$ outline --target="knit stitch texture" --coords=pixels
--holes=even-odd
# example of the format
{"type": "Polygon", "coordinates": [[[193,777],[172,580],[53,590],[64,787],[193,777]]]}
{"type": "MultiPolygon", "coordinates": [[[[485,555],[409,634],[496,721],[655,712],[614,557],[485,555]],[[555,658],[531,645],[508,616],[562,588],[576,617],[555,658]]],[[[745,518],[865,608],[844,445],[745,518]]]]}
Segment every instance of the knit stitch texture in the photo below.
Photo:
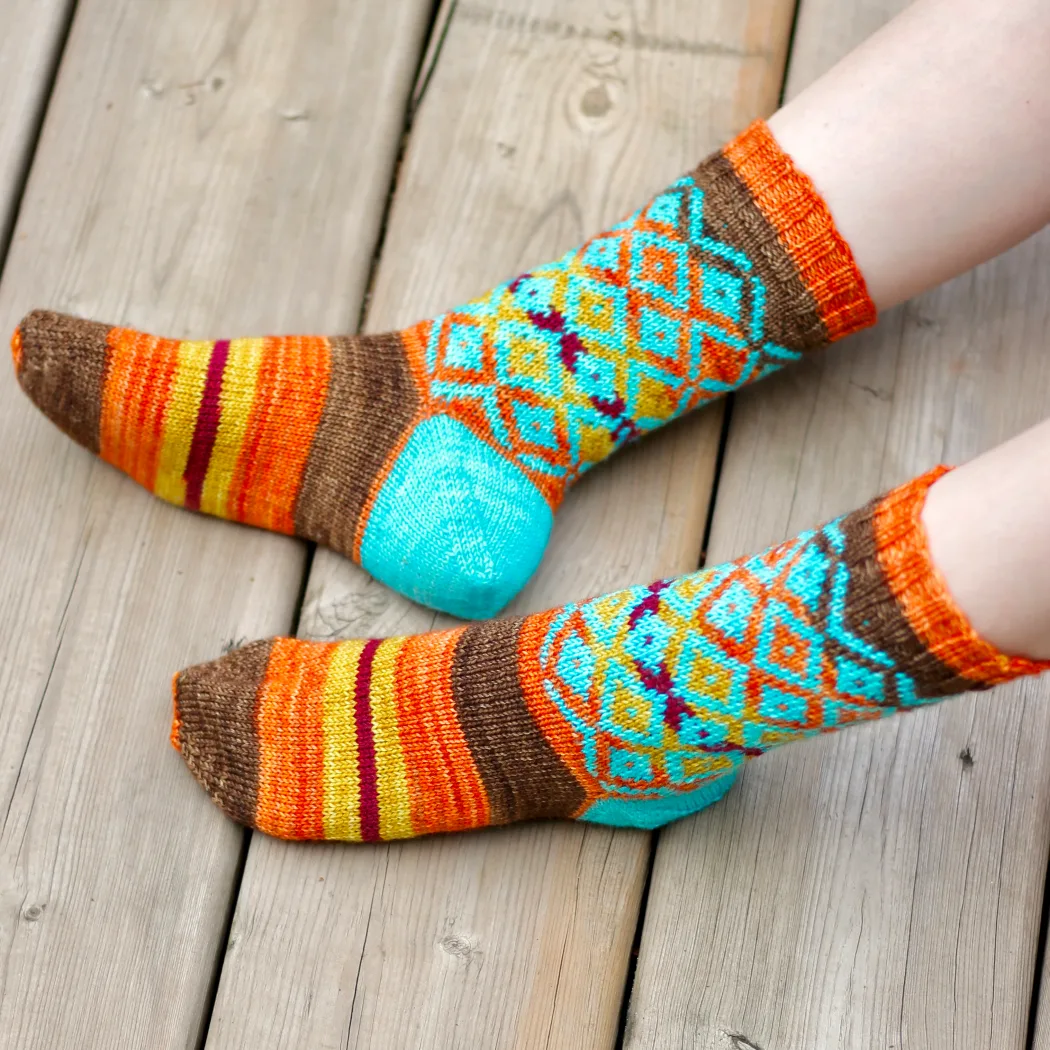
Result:
{"type": "Polygon", "coordinates": [[[571,482],[616,449],[700,405],[768,374],[812,349],[872,323],[876,315],[862,278],[821,197],[760,122],[619,224],[556,261],[504,283],[483,297],[399,332],[361,337],[267,337],[203,342],[171,340],[46,312],[29,314],[12,338],[16,371],[28,395],[68,434],[162,498],[180,506],[317,541],[352,557],[382,581],[419,602],[468,618],[489,617],[505,605],[533,574],[546,546],[555,512],[571,482]]]}
{"type": "Polygon", "coordinates": [[[214,800],[234,819],[282,838],[375,841],[538,818],[574,818],[618,826],[655,827],[707,806],[726,792],[744,762],[776,746],[1043,670],[1049,665],[1001,654],[974,633],[930,561],[920,516],[927,488],[943,472],[938,469],[853,513],[754,556],[672,580],[624,590],[537,615],[406,638],[318,643],[285,638],[259,642],[176,676],[172,741],[214,800]]]}

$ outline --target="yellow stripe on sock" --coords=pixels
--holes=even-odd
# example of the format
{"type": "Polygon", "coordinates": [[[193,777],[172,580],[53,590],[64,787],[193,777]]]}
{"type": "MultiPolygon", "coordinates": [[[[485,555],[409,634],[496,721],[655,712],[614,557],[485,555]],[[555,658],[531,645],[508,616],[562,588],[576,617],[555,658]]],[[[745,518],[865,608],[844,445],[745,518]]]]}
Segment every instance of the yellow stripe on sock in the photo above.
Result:
{"type": "Polygon", "coordinates": [[[323,700],[324,774],[323,820],[325,837],[330,839],[361,841],[359,804],[360,787],[357,734],[355,720],[355,685],[360,655],[366,643],[356,640],[341,642],[334,652],[325,681],[323,700]]]}
{"type": "Polygon", "coordinates": [[[153,491],[159,497],[180,506],[185,503],[186,489],[184,475],[205,385],[210,357],[214,342],[186,342],[178,344],[178,361],[170,399],[164,418],[163,439],[153,491]]]}
{"type": "Polygon", "coordinates": [[[201,511],[221,517],[231,517],[227,512],[227,500],[230,486],[246,431],[255,396],[259,369],[264,347],[264,339],[231,340],[224,371],[220,399],[220,421],[201,495],[201,511]]]}
{"type": "Polygon", "coordinates": [[[377,649],[373,661],[370,695],[376,758],[377,782],[380,822],[380,837],[385,840],[408,837],[413,835],[407,773],[398,730],[395,680],[397,659],[405,639],[385,640],[377,649]]]}

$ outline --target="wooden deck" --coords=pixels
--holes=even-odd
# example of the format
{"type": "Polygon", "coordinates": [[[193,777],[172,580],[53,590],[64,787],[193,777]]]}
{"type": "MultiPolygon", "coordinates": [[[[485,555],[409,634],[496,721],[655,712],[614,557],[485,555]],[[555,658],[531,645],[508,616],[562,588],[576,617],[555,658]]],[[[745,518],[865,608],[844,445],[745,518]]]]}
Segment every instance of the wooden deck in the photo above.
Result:
{"type": "MultiPolygon", "coordinates": [[[[1039,1000],[1045,876],[1050,845],[1050,681],[1032,682],[774,754],[752,765],[725,803],[657,834],[542,824],[382,847],[292,846],[240,831],[213,807],[167,744],[171,672],[242,639],[291,632],[321,638],[423,631],[440,619],[392,595],[344,560],[297,542],[170,509],[70,443],[31,408],[9,374],[0,384],[0,1031],[1,1050],[369,1048],[813,1050],[1050,1050],[1050,990],[1039,1000]]],[[[39,305],[183,336],[295,330],[380,330],[412,321],[561,252],[631,208],[827,67],[905,5],[905,0],[800,0],[711,0],[445,0],[203,0],[0,0],[0,329],[39,305]]],[[[671,428],[593,473],[570,495],[544,567],[514,608],[527,611],[698,565],[759,548],[854,505],[942,459],[961,461],[1050,414],[1050,236],[1046,236],[884,318],[876,330],[671,428]]]]}

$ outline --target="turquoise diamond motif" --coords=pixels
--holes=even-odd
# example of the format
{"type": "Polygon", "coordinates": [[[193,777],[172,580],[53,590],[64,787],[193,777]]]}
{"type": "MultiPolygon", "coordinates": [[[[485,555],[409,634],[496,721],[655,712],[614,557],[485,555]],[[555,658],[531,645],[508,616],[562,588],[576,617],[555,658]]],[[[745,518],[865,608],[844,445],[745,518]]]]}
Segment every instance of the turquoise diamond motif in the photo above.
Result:
{"type": "Polygon", "coordinates": [[[707,609],[705,618],[717,628],[725,636],[739,643],[744,643],[750,619],[758,600],[740,580],[733,580],[718,599],[707,609]]]}
{"type": "Polygon", "coordinates": [[[652,762],[649,756],[612,747],[609,754],[609,773],[612,779],[638,783],[651,781],[653,777],[653,771],[652,762]]]}
{"type": "Polygon", "coordinates": [[[484,338],[481,329],[474,326],[455,322],[450,325],[443,363],[449,367],[472,371],[480,371],[483,366],[483,352],[484,338]]]}
{"type": "Polygon", "coordinates": [[[739,325],[743,314],[743,298],[744,282],[736,275],[712,266],[704,266],[702,270],[703,280],[702,301],[704,308],[725,317],[734,324],[739,325]]]}
{"type": "Polygon", "coordinates": [[[790,569],[784,581],[784,587],[797,597],[812,612],[816,614],[824,588],[828,570],[828,558],[813,544],[806,544],[798,560],[790,569]]]}
{"type": "Polygon", "coordinates": [[[681,212],[681,196],[677,193],[668,191],[657,196],[649,206],[645,213],[645,217],[653,222],[670,226],[675,229],[678,224],[681,212]]]}
{"type": "Polygon", "coordinates": [[[513,409],[518,432],[524,440],[556,451],[559,447],[555,430],[557,418],[553,410],[549,407],[516,402],[513,409]]]}
{"type": "Polygon", "coordinates": [[[648,307],[643,307],[640,313],[639,326],[640,344],[646,351],[659,356],[673,358],[677,357],[681,323],[648,307]]]}
{"type": "Polygon", "coordinates": [[[583,354],[578,359],[575,373],[578,386],[587,397],[612,402],[617,396],[615,365],[611,362],[589,354],[583,354]]]}
{"type": "Polygon", "coordinates": [[[886,701],[883,675],[841,656],[836,662],[836,692],[849,696],[856,696],[875,703],[882,703],[886,701]]]}
{"type": "Polygon", "coordinates": [[[712,747],[725,742],[729,735],[728,728],[721,723],[690,715],[684,715],[680,722],[678,738],[683,745],[712,747]]]}
{"type": "Polygon", "coordinates": [[[593,241],[586,247],[583,257],[583,263],[588,266],[610,272],[618,272],[620,265],[620,255],[621,239],[617,237],[602,237],[593,241]]]}
{"type": "Polygon", "coordinates": [[[533,275],[519,279],[512,294],[516,305],[528,312],[546,314],[550,309],[556,282],[551,278],[541,277],[533,275]]]}
{"type": "Polygon", "coordinates": [[[762,688],[759,710],[761,717],[774,721],[783,722],[801,723],[806,720],[808,705],[804,697],[767,685],[762,688]]]}
{"type": "Polygon", "coordinates": [[[668,640],[674,636],[675,632],[672,626],[652,612],[647,612],[635,622],[633,627],[628,631],[624,647],[630,656],[640,664],[649,668],[657,668],[664,659],[668,640]]]}

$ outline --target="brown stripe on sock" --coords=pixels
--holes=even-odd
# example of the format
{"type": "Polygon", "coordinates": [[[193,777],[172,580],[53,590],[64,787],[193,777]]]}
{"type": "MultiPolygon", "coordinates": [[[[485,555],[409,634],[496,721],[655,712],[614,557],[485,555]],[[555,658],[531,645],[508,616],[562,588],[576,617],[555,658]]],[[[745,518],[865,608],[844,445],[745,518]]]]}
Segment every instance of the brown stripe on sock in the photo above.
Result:
{"type": "Polygon", "coordinates": [[[107,362],[107,337],[113,326],[79,319],[48,311],[34,311],[23,319],[18,328],[21,347],[18,377],[23,389],[39,408],[65,433],[98,455],[101,409],[107,362]]]}
{"type": "Polygon", "coordinates": [[[371,488],[392,449],[415,416],[419,406],[419,398],[398,333],[375,336],[331,338],[331,374],[323,413],[313,440],[297,502],[295,518],[296,533],[348,555],[352,550],[356,527],[371,488]]]}
{"type": "Polygon", "coordinates": [[[766,294],[765,316],[768,339],[782,346],[800,352],[818,348],[828,343],[828,333],[820,316],[816,301],[805,285],[794,262],[782,244],[775,229],[762,213],[730,162],[722,153],[716,153],[697,168],[692,176],[704,192],[704,225],[715,239],[728,243],[744,252],[754,265],[765,286],[766,294]]]}
{"type": "Polygon", "coordinates": [[[453,694],[457,715],[489,798],[492,822],[498,824],[519,820],[573,817],[585,800],[585,791],[552,748],[530,714],[518,677],[518,636],[522,620],[496,620],[469,626],[464,632],[454,653],[452,677],[453,694]]]}
{"type": "Polygon", "coordinates": [[[855,635],[892,658],[900,670],[914,679],[919,697],[934,699],[986,687],[979,682],[963,677],[935,656],[915,633],[887,582],[879,556],[874,525],[874,518],[881,502],[880,497],[847,516],[841,524],[846,540],[844,558],[849,568],[845,615],[846,625],[855,635]]]}
{"type": "Polygon", "coordinates": [[[219,807],[237,822],[250,826],[254,824],[259,780],[259,755],[255,721],[257,696],[265,677],[273,640],[265,640],[248,644],[215,661],[189,668],[178,675],[175,682],[175,729],[173,740],[193,773],[219,807]]]}

